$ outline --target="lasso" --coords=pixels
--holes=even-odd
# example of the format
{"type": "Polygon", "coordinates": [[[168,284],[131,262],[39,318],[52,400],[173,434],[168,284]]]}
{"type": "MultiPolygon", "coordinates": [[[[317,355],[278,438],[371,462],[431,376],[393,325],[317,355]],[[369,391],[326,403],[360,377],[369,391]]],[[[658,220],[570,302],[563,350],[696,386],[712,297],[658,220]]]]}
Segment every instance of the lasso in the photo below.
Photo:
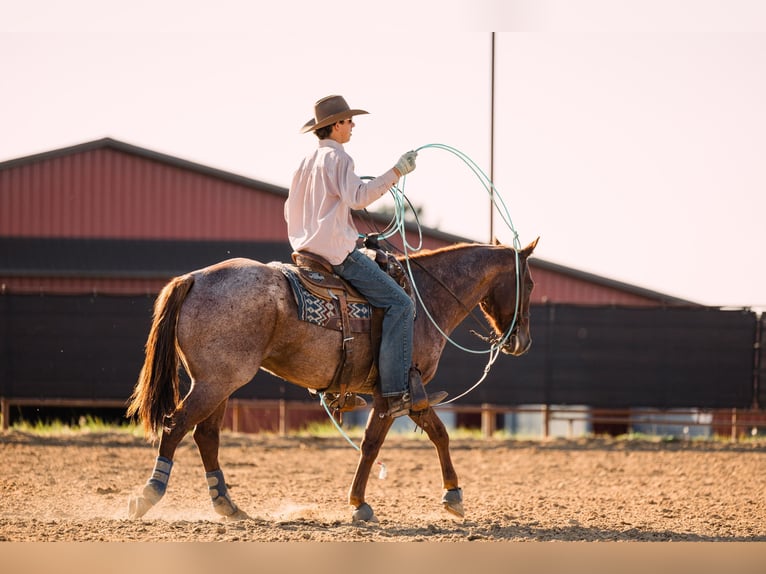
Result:
{"type": "MultiPolygon", "coordinates": [[[[398,234],[401,238],[408,275],[417,298],[430,321],[444,338],[454,346],[466,352],[474,354],[488,354],[488,360],[481,377],[474,385],[459,395],[435,406],[442,406],[453,402],[469,394],[485,380],[492,366],[500,354],[501,349],[512,333],[518,318],[521,284],[519,258],[520,242],[506,205],[493,183],[471,158],[455,148],[444,144],[433,143],[419,147],[415,151],[419,152],[425,149],[439,149],[449,152],[463,161],[479,180],[489,195],[492,203],[492,207],[497,209],[503,221],[511,232],[516,262],[515,266],[516,276],[516,296],[513,320],[502,337],[492,342],[489,349],[478,350],[466,348],[455,341],[438,325],[425,304],[415,282],[408,253],[420,251],[423,244],[422,230],[417,216],[415,222],[418,239],[417,246],[410,245],[406,237],[405,218],[406,206],[411,204],[404,193],[406,175],[401,179],[401,186],[394,185],[389,189],[394,203],[394,214],[392,220],[384,230],[377,234],[378,238],[384,240],[398,234]]],[[[336,427],[351,445],[360,450],[349,438],[331,414],[325,400],[324,393],[320,393],[321,402],[336,427]]],[[[385,465],[379,463],[381,467],[380,477],[384,479],[386,472],[385,465]]]]}
{"type": "Polygon", "coordinates": [[[506,205],[493,183],[471,158],[455,148],[442,144],[435,143],[422,146],[414,151],[419,152],[424,149],[440,149],[455,155],[464,162],[479,180],[491,198],[492,206],[497,209],[502,219],[513,235],[513,244],[516,261],[516,294],[514,316],[510,325],[502,337],[492,342],[489,349],[476,350],[467,348],[454,341],[435,321],[424,302],[415,282],[408,254],[422,249],[422,232],[419,221],[416,219],[418,246],[411,246],[406,238],[405,221],[405,206],[409,202],[404,193],[406,177],[402,178],[401,187],[395,185],[390,190],[394,200],[395,212],[393,220],[379,237],[384,240],[398,233],[401,237],[408,274],[416,296],[428,318],[444,338],[454,346],[468,353],[490,355],[481,378],[465,392],[437,406],[441,406],[456,401],[472,391],[485,380],[492,366],[498,357],[503,346],[514,330],[518,317],[521,284],[519,258],[520,242],[506,205]]]}

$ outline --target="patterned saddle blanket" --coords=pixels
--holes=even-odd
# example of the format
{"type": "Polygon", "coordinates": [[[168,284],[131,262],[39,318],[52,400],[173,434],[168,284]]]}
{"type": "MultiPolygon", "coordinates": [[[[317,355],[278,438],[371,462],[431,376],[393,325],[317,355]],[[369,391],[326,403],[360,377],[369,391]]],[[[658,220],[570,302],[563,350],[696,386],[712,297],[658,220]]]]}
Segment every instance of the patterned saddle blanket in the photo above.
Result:
{"type": "MultiPolygon", "coordinates": [[[[280,264],[280,268],[290,284],[298,309],[298,316],[301,320],[334,330],[343,331],[343,314],[347,315],[349,331],[359,333],[370,332],[373,314],[373,309],[363,296],[349,284],[334,273],[328,263],[319,257],[306,253],[297,253],[292,256],[297,265],[280,264]]],[[[380,250],[365,249],[366,254],[372,258],[400,284],[412,298],[412,291],[407,274],[397,259],[392,255],[380,250]]]]}
{"type": "MultiPolygon", "coordinates": [[[[315,324],[330,329],[342,331],[342,320],[339,297],[333,295],[330,289],[323,295],[318,294],[315,289],[311,289],[304,284],[302,280],[304,271],[295,265],[282,265],[281,270],[289,282],[298,307],[298,316],[300,320],[315,324]]],[[[365,301],[359,301],[347,299],[347,309],[351,331],[356,333],[369,332],[371,323],[372,311],[370,304],[365,301]]],[[[314,271],[309,271],[315,281],[321,281],[322,275],[314,271]]]]}

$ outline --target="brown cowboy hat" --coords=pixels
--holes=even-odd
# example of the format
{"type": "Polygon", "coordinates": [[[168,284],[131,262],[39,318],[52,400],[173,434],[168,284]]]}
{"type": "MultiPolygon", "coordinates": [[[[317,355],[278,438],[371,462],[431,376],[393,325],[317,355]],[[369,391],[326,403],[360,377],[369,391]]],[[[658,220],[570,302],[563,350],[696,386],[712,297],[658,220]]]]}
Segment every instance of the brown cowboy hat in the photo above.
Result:
{"type": "Polygon", "coordinates": [[[327,126],[356,115],[368,114],[368,111],[357,109],[350,109],[347,103],[343,97],[339,95],[331,95],[317,101],[314,106],[314,117],[307,122],[302,128],[300,133],[306,133],[327,126]]]}

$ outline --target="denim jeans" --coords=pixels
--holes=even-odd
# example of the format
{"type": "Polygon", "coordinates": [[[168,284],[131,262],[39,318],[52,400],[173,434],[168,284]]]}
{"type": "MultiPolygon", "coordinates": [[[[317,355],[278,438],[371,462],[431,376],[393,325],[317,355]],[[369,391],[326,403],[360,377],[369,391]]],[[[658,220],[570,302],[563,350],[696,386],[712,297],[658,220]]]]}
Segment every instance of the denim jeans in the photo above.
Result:
{"type": "Polygon", "coordinates": [[[382,395],[386,397],[400,395],[409,388],[408,379],[412,356],[414,309],[412,301],[402,287],[365,254],[355,248],[341,264],[333,266],[334,271],[352,285],[367,298],[372,306],[384,309],[385,313],[383,317],[381,343],[379,354],[379,367],[382,395]]]}

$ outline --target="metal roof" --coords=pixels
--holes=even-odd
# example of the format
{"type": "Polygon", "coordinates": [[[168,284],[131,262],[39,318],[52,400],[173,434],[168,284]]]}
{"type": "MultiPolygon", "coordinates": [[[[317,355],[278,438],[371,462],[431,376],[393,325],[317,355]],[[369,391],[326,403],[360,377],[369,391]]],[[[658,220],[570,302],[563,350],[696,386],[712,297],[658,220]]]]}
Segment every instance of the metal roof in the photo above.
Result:
{"type": "Polygon", "coordinates": [[[265,191],[286,197],[287,189],[282,187],[207,166],[137,146],[106,137],[101,139],[31,155],[0,162],[0,170],[8,169],[41,162],[47,160],[100,149],[110,149],[133,155],[179,168],[258,190],[265,191]]]}
{"type": "MultiPolygon", "coordinates": [[[[125,276],[130,273],[167,275],[198,268],[208,255],[218,257],[213,262],[226,258],[220,256],[229,251],[226,246],[235,246],[235,250],[262,252],[265,245],[279,245],[275,241],[260,242],[228,240],[219,242],[208,239],[204,241],[117,239],[34,238],[3,237],[0,229],[0,275],[11,276],[94,274],[105,276],[125,276]]],[[[285,199],[288,192],[286,188],[150,150],[107,137],[84,143],[1,162],[0,171],[6,170],[91,151],[109,149],[227,182],[261,193],[273,194],[285,199]]],[[[699,305],[694,302],[533,257],[530,261],[533,267],[607,289],[615,290],[668,305],[699,305]]],[[[474,240],[422,226],[423,235],[444,243],[474,242],[474,240]]],[[[383,228],[388,223],[388,217],[369,212],[366,216],[383,228]]],[[[408,231],[416,231],[415,223],[407,223],[408,231]]],[[[274,253],[282,253],[283,249],[274,247],[274,253]]]]}

